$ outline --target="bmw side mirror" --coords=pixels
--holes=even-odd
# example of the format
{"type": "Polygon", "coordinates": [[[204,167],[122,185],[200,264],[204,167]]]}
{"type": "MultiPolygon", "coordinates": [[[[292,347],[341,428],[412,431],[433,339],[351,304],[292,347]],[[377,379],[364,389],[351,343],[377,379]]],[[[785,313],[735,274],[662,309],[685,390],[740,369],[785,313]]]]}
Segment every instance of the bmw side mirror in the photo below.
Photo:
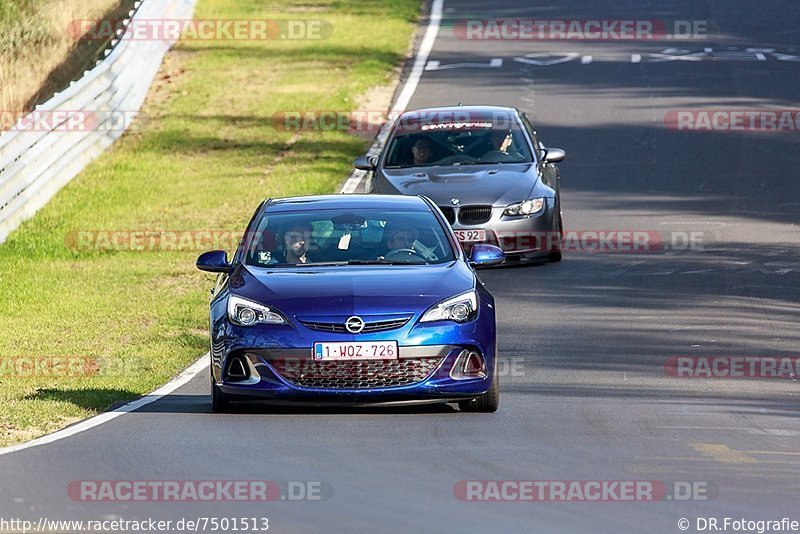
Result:
{"type": "Polygon", "coordinates": [[[377,166],[377,156],[360,156],[353,162],[353,166],[357,169],[367,171],[374,171],[377,166]]]}
{"type": "Polygon", "coordinates": [[[560,162],[564,160],[566,156],[566,152],[562,149],[558,148],[544,148],[543,161],[546,163],[556,163],[560,162]]]}
{"type": "Polygon", "coordinates": [[[471,249],[469,262],[475,266],[488,266],[500,264],[504,261],[505,257],[504,252],[497,246],[485,244],[476,244],[471,249]]]}
{"type": "Polygon", "coordinates": [[[196,266],[199,270],[212,273],[228,273],[231,269],[231,265],[228,260],[226,251],[220,250],[214,250],[201,254],[196,261],[196,266]]]}

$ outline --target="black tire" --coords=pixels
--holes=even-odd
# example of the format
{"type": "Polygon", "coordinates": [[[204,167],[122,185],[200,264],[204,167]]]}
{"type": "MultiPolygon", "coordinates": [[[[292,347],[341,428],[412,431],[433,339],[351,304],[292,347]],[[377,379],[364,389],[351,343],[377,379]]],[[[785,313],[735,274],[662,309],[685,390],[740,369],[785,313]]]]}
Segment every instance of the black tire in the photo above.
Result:
{"type": "Polygon", "coordinates": [[[495,369],[490,389],[485,393],[473,399],[463,401],[459,401],[458,405],[460,410],[464,412],[481,413],[493,413],[497,411],[499,407],[500,394],[499,381],[499,376],[495,369]]]}
{"type": "Polygon", "coordinates": [[[562,253],[563,231],[562,218],[559,207],[558,223],[557,232],[559,237],[558,244],[553,247],[550,252],[549,258],[548,258],[550,262],[560,262],[562,259],[562,253]]]}
{"type": "Polygon", "coordinates": [[[211,388],[212,392],[211,395],[212,399],[211,406],[212,412],[217,413],[227,413],[230,409],[230,402],[226,399],[224,397],[218,386],[216,384],[212,375],[211,382],[211,388]]]}

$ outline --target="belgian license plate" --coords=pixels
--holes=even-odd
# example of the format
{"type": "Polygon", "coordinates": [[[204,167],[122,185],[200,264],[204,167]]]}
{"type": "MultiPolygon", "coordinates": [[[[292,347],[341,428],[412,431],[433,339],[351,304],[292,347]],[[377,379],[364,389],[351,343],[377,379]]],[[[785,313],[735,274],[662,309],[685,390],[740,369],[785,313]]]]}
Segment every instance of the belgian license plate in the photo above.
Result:
{"type": "Polygon", "coordinates": [[[313,348],[313,356],[315,360],[320,361],[355,360],[391,360],[398,359],[398,347],[396,341],[375,341],[373,342],[315,342],[313,348]]]}
{"type": "Polygon", "coordinates": [[[461,242],[467,242],[486,241],[486,230],[454,230],[458,240],[461,242]]]}

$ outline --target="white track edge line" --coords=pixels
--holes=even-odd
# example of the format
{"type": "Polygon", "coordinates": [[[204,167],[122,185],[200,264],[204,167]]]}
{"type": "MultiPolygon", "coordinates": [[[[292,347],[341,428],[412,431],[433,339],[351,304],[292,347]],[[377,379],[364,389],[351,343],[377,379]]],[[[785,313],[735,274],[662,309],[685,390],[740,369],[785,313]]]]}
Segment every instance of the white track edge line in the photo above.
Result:
{"type": "MultiPolygon", "coordinates": [[[[98,426],[161,399],[187,383],[207,368],[206,353],[174,379],[160,388],[145,396],[108,412],[102,413],[63,429],[18,445],[0,448],[0,456],[64,439],[98,426]]],[[[398,99],[392,109],[393,114],[403,112],[415,92],[436,39],[440,25],[444,0],[434,0],[427,29],[410,74],[398,99]]],[[[355,191],[366,173],[356,177],[352,173],[342,188],[342,193],[355,191]]],[[[383,144],[381,137],[375,144],[383,144]]]]}
{"type": "MultiPolygon", "coordinates": [[[[389,116],[394,117],[405,111],[416,90],[439,32],[442,16],[444,0],[434,0],[432,5],[427,28],[408,78],[396,102],[392,108],[389,116]]],[[[353,194],[368,174],[361,170],[353,170],[341,188],[340,193],[345,194],[353,194]]],[[[380,151],[388,132],[385,124],[367,154],[376,154],[380,151]]]]}
{"type": "Polygon", "coordinates": [[[108,412],[102,413],[63,429],[18,445],[0,448],[0,456],[53,442],[70,437],[103,424],[127,413],[134,411],[154,402],[170,394],[190,381],[203,371],[208,368],[207,353],[185,369],[175,378],[166,384],[147,395],[108,412]]]}

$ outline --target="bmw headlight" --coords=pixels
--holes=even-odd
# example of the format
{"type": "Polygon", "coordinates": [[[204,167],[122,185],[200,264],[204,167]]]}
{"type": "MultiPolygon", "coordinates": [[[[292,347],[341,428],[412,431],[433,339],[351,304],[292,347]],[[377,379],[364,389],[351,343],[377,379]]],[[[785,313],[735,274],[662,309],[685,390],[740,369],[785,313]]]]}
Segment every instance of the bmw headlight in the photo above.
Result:
{"type": "Polygon", "coordinates": [[[542,210],[545,204],[545,198],[535,198],[512,204],[506,207],[503,214],[512,216],[529,215],[536,213],[542,210]]]}
{"type": "Polygon", "coordinates": [[[477,296],[475,290],[470,291],[447,299],[427,310],[419,322],[446,321],[453,321],[461,323],[465,322],[474,318],[477,311],[477,296]]]}
{"type": "Polygon", "coordinates": [[[258,323],[265,324],[287,324],[282,315],[267,307],[257,303],[231,294],[228,298],[227,311],[229,320],[235,324],[242,326],[250,326],[258,323]]]}

